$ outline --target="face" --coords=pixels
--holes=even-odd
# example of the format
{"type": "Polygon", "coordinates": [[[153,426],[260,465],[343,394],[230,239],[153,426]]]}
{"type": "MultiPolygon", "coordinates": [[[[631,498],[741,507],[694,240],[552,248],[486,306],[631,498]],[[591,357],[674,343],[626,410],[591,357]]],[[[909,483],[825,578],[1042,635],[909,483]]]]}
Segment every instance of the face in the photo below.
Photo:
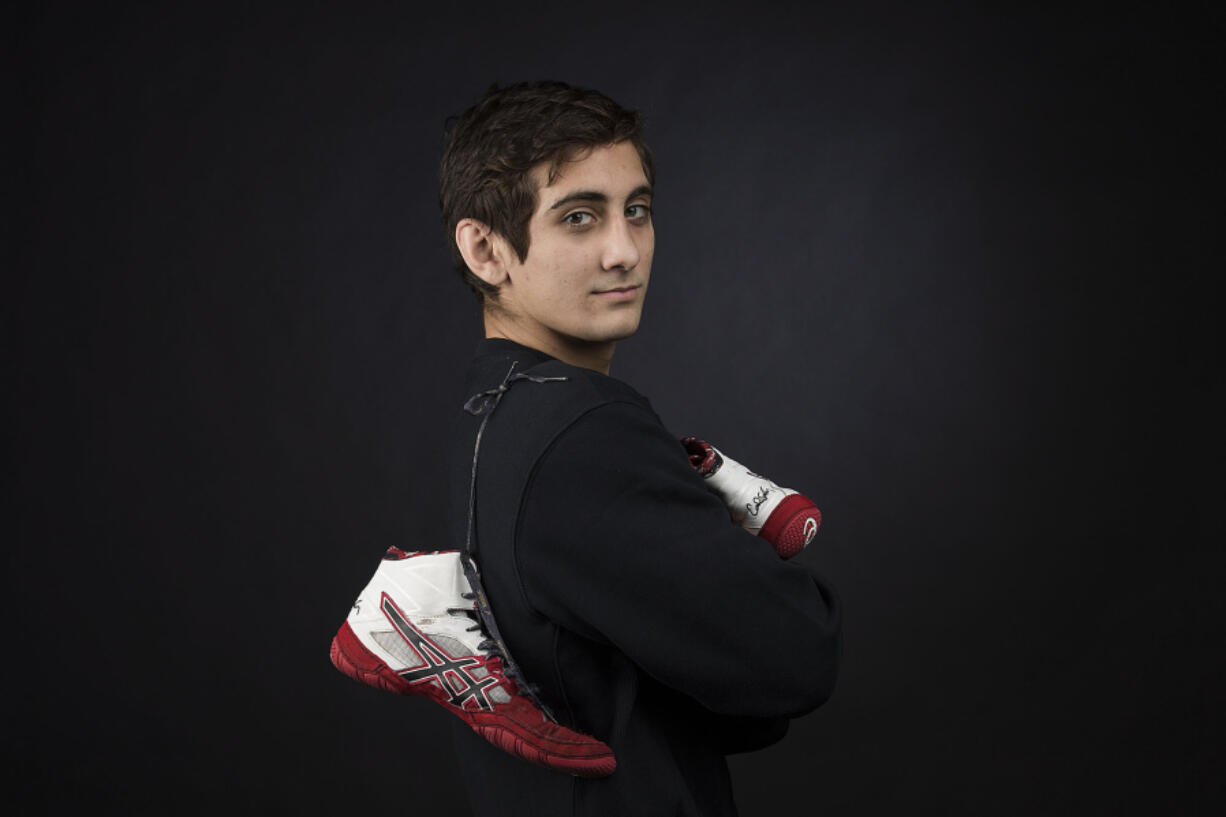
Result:
{"type": "Polygon", "coordinates": [[[508,314],[507,326],[514,339],[567,361],[606,348],[637,331],[647,289],[654,249],[654,231],[651,216],[651,192],[637,152],[629,141],[593,149],[576,161],[563,163],[553,183],[546,185],[548,167],[544,164],[532,171],[538,186],[538,203],[529,225],[529,250],[522,264],[507,244],[502,253],[508,275],[500,288],[500,302],[508,314]]]}

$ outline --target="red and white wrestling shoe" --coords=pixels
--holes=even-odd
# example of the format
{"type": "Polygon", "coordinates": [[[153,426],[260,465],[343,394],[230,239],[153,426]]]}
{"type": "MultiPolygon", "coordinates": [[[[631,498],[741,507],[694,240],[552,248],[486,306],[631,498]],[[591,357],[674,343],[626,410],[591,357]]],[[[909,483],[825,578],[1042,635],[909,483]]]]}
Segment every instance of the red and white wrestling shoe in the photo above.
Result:
{"type": "Polygon", "coordinates": [[[331,661],[342,672],[360,682],[397,694],[426,696],[465,721],[472,729],[499,748],[530,762],[581,777],[605,777],[617,768],[613,752],[606,744],[553,722],[505,668],[502,655],[477,618],[473,593],[458,551],[409,552],[392,547],[388,551],[331,643],[331,661]]]}
{"type": "Polygon", "coordinates": [[[725,501],[734,523],[768,541],[782,558],[787,559],[798,553],[812,541],[821,523],[821,513],[813,501],[793,490],[781,487],[726,456],[712,445],[693,436],[680,439],[691,464],[706,481],[709,488],[725,501]]]}

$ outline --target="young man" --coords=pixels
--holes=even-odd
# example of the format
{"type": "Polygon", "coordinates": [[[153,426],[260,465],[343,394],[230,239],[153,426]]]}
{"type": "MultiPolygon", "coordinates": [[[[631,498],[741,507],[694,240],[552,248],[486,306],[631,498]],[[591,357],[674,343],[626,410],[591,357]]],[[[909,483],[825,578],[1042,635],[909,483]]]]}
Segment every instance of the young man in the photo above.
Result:
{"type": "Polygon", "coordinates": [[[783,737],[789,719],[818,707],[832,692],[840,644],[838,610],[830,592],[800,565],[782,560],[811,540],[820,516],[810,501],[749,471],[699,440],[680,441],[666,430],[644,396],[608,374],[616,343],[637,331],[648,287],[654,250],[652,157],[641,136],[641,117],[594,91],[546,82],[494,88],[449,129],[440,175],[440,202],[459,272],[482,303],[485,333],[468,372],[451,473],[451,552],[423,553],[392,550],[333,644],[333,662],[352,677],[403,694],[428,694],[455,714],[454,743],[475,815],[735,815],[725,754],[767,746],[783,737]]]}
{"type": "MultiPolygon", "coordinates": [[[[607,778],[582,779],[526,764],[456,723],[455,745],[476,814],[613,815],[735,814],[724,753],[766,746],[782,737],[789,719],[818,707],[832,691],[839,648],[838,613],[830,593],[800,566],[782,561],[769,544],[729,522],[729,510],[692,467],[686,451],[634,389],[608,375],[616,343],[637,331],[652,271],[654,231],[651,214],[654,168],[641,134],[641,118],[598,93],[553,82],[494,89],[456,120],[448,135],[440,179],[443,216],[458,253],[457,269],[482,300],[486,336],[469,370],[466,397],[499,388],[511,370],[566,380],[520,381],[505,390],[482,435],[475,489],[475,554],[495,619],[524,676],[561,724],[606,741],[617,757],[617,770],[607,778]]],[[[475,437],[483,418],[467,413],[461,417],[453,473],[453,537],[464,542],[475,437]]]]}

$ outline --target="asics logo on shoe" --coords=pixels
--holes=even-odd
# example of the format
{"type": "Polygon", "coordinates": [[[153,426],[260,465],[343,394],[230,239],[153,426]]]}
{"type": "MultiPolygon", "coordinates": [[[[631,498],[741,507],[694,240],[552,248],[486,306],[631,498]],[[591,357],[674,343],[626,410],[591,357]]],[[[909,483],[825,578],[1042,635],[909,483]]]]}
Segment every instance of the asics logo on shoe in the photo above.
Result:
{"type": "Polygon", "coordinates": [[[449,704],[462,709],[470,701],[483,710],[493,710],[493,703],[487,695],[487,690],[499,684],[499,679],[485,670],[485,661],[473,656],[454,657],[414,625],[384,592],[381,601],[381,608],[385,616],[405,642],[422,661],[423,666],[396,671],[398,675],[410,684],[431,683],[449,695],[449,704]],[[473,674],[475,669],[484,670],[484,678],[473,674]]]}

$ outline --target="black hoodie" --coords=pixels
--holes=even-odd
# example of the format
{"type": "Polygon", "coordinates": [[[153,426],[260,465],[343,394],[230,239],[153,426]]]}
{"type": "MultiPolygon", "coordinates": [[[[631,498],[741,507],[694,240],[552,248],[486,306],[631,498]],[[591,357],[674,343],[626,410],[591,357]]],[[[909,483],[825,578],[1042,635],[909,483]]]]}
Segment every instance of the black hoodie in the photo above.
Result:
{"type": "MultiPolygon", "coordinates": [[[[582,779],[534,766],[493,747],[457,720],[453,723],[456,752],[475,816],[600,815],[736,815],[725,754],[769,746],[785,734],[788,720],[821,706],[833,690],[840,649],[840,612],[832,592],[800,563],[781,561],[769,544],[732,524],[723,502],[706,488],[676,437],[666,430],[646,399],[621,380],[562,362],[506,339],[484,339],[469,370],[463,400],[499,386],[511,370],[564,380],[516,380],[503,393],[482,436],[477,473],[474,553],[498,628],[526,679],[561,723],[599,738],[613,748],[619,767],[608,779],[582,779]]],[[[461,411],[452,452],[450,529],[454,546],[465,546],[474,441],[483,416],[461,411]]]]}

